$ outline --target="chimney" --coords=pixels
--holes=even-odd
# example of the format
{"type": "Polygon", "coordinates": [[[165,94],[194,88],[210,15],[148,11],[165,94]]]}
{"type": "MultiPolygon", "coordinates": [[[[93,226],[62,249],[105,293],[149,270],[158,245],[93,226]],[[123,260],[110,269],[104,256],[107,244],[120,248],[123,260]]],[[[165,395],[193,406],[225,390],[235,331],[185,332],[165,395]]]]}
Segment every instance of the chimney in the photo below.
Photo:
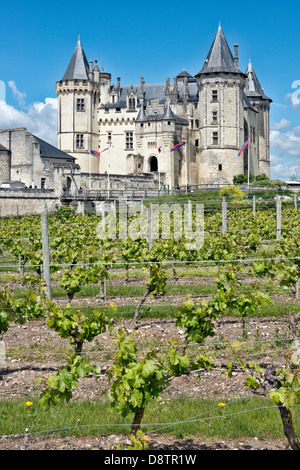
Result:
{"type": "Polygon", "coordinates": [[[144,85],[145,83],[144,78],[141,74],[140,81],[140,99],[143,103],[144,97],[144,85]]]}
{"type": "Polygon", "coordinates": [[[93,80],[93,61],[89,61],[89,79],[92,80],[93,80]]]}
{"type": "Polygon", "coordinates": [[[121,81],[120,77],[117,77],[117,86],[119,90],[120,88],[120,81],[121,81]]]}
{"type": "Polygon", "coordinates": [[[234,59],[234,63],[237,68],[238,68],[239,64],[238,51],[238,44],[235,44],[234,47],[234,54],[235,52],[234,59]]]}

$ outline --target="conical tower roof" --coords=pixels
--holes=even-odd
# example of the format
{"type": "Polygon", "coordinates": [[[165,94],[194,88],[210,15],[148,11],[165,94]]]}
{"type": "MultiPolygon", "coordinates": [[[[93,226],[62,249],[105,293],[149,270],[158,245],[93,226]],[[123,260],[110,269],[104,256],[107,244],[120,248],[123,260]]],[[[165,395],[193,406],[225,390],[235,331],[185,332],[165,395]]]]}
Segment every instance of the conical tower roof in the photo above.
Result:
{"type": "Polygon", "coordinates": [[[176,116],[172,110],[171,107],[169,100],[166,104],[163,116],[162,115],[162,120],[172,120],[176,121],[176,116]]]}
{"type": "Polygon", "coordinates": [[[135,120],[137,122],[144,122],[147,118],[144,107],[143,103],[142,103],[139,111],[137,116],[135,120]]]}
{"type": "Polygon", "coordinates": [[[77,79],[88,80],[89,68],[88,62],[81,44],[79,35],[77,44],[70,61],[67,69],[62,79],[63,80],[72,80],[77,79]]]}
{"type": "Polygon", "coordinates": [[[253,98],[257,97],[271,101],[273,101],[271,99],[266,96],[262,87],[261,86],[252,66],[250,58],[249,59],[249,63],[246,72],[246,77],[245,90],[246,94],[249,98],[253,98]]]}
{"type": "Polygon", "coordinates": [[[196,77],[202,74],[215,73],[228,73],[243,74],[235,65],[233,56],[223,32],[221,26],[219,26],[218,30],[201,71],[196,75],[196,77]]]}

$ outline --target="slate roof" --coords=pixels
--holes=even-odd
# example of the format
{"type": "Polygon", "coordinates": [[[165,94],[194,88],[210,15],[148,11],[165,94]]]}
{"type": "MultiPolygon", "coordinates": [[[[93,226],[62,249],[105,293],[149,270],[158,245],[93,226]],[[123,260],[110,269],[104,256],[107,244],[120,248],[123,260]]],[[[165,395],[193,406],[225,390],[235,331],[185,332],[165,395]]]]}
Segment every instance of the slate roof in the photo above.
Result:
{"type": "Polygon", "coordinates": [[[165,108],[165,109],[164,113],[146,114],[143,108],[141,108],[136,119],[136,122],[160,121],[162,120],[175,121],[175,123],[182,125],[188,125],[188,120],[184,118],[177,116],[172,110],[169,102],[168,102],[165,108]]]}
{"type": "Polygon", "coordinates": [[[62,151],[57,148],[34,135],[33,134],[34,139],[40,144],[40,156],[50,158],[70,159],[74,161],[76,158],[62,151]]]}
{"type": "MultiPolygon", "coordinates": [[[[165,103],[165,94],[166,86],[165,82],[160,84],[144,84],[144,101],[154,100],[158,100],[160,105],[165,103]]],[[[103,108],[124,108],[127,106],[126,102],[127,92],[130,92],[131,88],[133,88],[133,91],[137,93],[138,99],[139,101],[140,91],[140,85],[125,85],[120,87],[120,98],[118,102],[112,103],[106,103],[103,108]]],[[[192,102],[194,101],[198,101],[198,90],[196,80],[188,83],[189,92],[189,96],[188,101],[192,102]]],[[[179,96],[178,100],[182,101],[184,83],[180,82],[177,85],[179,96]]]]}
{"type": "Polygon", "coordinates": [[[220,25],[203,66],[196,76],[196,77],[203,74],[214,73],[229,73],[240,74],[244,75],[235,65],[233,56],[223,32],[220,25]]]}
{"type": "Polygon", "coordinates": [[[70,80],[77,79],[88,80],[89,68],[88,62],[83,49],[80,41],[80,37],[78,37],[78,41],[66,71],[62,79],[63,80],[70,80]]]}
{"type": "Polygon", "coordinates": [[[245,74],[246,74],[245,92],[246,94],[249,98],[254,97],[252,98],[258,97],[266,100],[273,101],[268,97],[266,96],[254,71],[251,62],[249,58],[249,63],[245,74]]]}
{"type": "Polygon", "coordinates": [[[176,76],[176,78],[183,78],[187,77],[189,79],[193,79],[194,81],[194,78],[184,69],[183,71],[176,76]]]}

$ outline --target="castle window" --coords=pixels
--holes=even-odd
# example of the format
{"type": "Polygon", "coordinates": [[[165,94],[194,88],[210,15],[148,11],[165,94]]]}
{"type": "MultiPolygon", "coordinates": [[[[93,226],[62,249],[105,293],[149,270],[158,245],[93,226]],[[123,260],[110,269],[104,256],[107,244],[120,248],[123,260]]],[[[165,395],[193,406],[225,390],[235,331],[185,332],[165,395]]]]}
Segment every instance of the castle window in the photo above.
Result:
{"type": "Polygon", "coordinates": [[[218,170],[221,171],[222,171],[222,164],[219,164],[218,166],[218,170]]]}
{"type": "Polygon", "coordinates": [[[85,111],[84,100],[85,99],[78,98],[77,101],[77,105],[76,110],[79,112],[85,111]]]}
{"type": "Polygon", "coordinates": [[[112,142],[112,132],[108,132],[107,135],[107,142],[110,143],[112,142]]]}
{"type": "Polygon", "coordinates": [[[133,98],[129,98],[129,110],[135,110],[135,99],[133,98]]]}
{"type": "Polygon", "coordinates": [[[76,134],[76,147],[77,149],[84,148],[84,141],[83,134],[76,134]]]}
{"type": "Polygon", "coordinates": [[[45,189],[46,187],[46,178],[41,178],[41,189],[45,189]]]}
{"type": "Polygon", "coordinates": [[[218,114],[215,110],[213,113],[212,111],[212,122],[213,124],[217,124],[218,122],[218,114]]]}
{"type": "Polygon", "coordinates": [[[48,170],[49,168],[49,160],[44,160],[44,170],[48,170]]]}
{"type": "Polygon", "coordinates": [[[214,102],[218,102],[218,91],[216,90],[212,90],[212,101],[214,102]]]}
{"type": "Polygon", "coordinates": [[[253,131],[252,142],[255,143],[256,134],[255,133],[255,127],[253,127],[253,131]]]}
{"type": "Polygon", "coordinates": [[[115,103],[115,95],[112,95],[112,103],[115,103]]]}
{"type": "Polygon", "coordinates": [[[195,121],[195,128],[199,128],[199,121],[197,118],[195,121]]]}
{"type": "Polygon", "coordinates": [[[198,147],[199,145],[199,139],[195,139],[195,146],[198,147]]]}
{"type": "Polygon", "coordinates": [[[133,132],[126,132],[126,149],[133,149],[133,132]]]}
{"type": "Polygon", "coordinates": [[[213,145],[218,145],[218,132],[213,132],[213,145]]]}

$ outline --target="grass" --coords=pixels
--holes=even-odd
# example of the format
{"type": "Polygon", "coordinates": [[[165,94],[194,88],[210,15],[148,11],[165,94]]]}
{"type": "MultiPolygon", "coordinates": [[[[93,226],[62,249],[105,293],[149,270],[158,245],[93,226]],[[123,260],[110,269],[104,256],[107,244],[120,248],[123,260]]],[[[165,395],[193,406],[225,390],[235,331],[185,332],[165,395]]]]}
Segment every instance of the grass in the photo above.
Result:
{"type": "MultiPolygon", "coordinates": [[[[225,404],[221,409],[218,405],[219,400],[187,399],[166,400],[159,398],[150,404],[147,408],[142,425],[144,432],[159,432],[166,435],[174,435],[180,438],[201,436],[201,438],[233,438],[240,439],[248,437],[256,437],[261,440],[273,438],[284,438],[280,416],[277,408],[271,400],[267,399],[250,397],[237,400],[231,403],[222,399],[225,404]],[[169,423],[178,423],[171,426],[166,425],[169,423]],[[166,428],[159,431],[165,424],[166,428]]],[[[1,435],[23,434],[27,428],[29,433],[39,433],[45,436],[55,430],[57,437],[75,436],[84,437],[98,435],[121,434],[129,433],[133,416],[125,419],[108,410],[108,404],[104,401],[81,401],[71,402],[67,404],[61,403],[47,411],[42,409],[35,398],[31,398],[32,404],[29,408],[25,404],[29,397],[13,401],[0,400],[0,419],[1,435]]],[[[296,407],[293,411],[293,417],[296,433],[300,434],[300,412],[296,407]]]]}

